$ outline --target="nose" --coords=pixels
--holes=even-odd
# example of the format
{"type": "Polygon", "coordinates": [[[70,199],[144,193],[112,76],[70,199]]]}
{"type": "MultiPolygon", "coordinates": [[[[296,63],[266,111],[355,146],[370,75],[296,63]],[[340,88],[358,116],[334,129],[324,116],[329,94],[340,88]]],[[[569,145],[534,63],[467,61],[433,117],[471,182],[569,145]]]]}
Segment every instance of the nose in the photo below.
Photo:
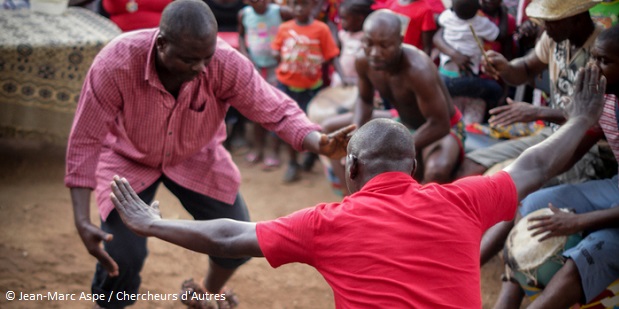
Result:
{"type": "Polygon", "coordinates": [[[201,60],[192,66],[192,71],[196,72],[200,72],[204,69],[206,65],[205,60],[201,60]]]}
{"type": "Polygon", "coordinates": [[[371,57],[375,57],[379,55],[380,53],[379,54],[379,49],[376,47],[371,47],[369,51],[369,56],[371,57]]]}

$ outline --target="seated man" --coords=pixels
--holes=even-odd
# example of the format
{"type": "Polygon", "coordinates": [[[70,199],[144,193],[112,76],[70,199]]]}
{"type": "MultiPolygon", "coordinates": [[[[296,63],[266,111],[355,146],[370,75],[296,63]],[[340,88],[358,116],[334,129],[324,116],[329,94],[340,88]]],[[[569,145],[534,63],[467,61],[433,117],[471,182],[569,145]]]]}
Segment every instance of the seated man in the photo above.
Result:
{"type": "Polygon", "coordinates": [[[484,65],[486,73],[502,79],[507,83],[515,86],[525,83],[548,68],[551,90],[550,106],[542,107],[523,102],[515,102],[490,110],[489,124],[503,126],[519,122],[527,122],[542,120],[551,124],[551,128],[545,128],[536,135],[508,141],[493,146],[468,153],[456,173],[456,179],[467,176],[482,174],[493,165],[516,157],[529,147],[538,143],[548,137],[565,120],[561,108],[561,98],[572,94],[575,73],[590,60],[590,49],[597,35],[602,31],[602,27],[596,27],[587,10],[596,3],[586,0],[577,0],[568,2],[558,1],[534,2],[527,7],[527,16],[543,21],[546,30],[536,45],[535,50],[525,56],[509,61],[502,54],[492,51],[486,52],[490,62],[484,65]]]}
{"type": "Polygon", "coordinates": [[[355,63],[358,76],[359,97],[355,105],[353,123],[359,127],[372,118],[374,93],[378,91],[381,97],[397,110],[400,120],[413,134],[415,146],[420,155],[421,170],[417,178],[426,183],[432,182],[445,183],[450,180],[453,172],[464,155],[463,148],[465,133],[460,111],[453,105],[435,65],[426,54],[413,46],[402,43],[400,19],[394,14],[385,10],[378,10],[369,15],[364,24],[364,35],[362,39],[364,52],[358,56],[355,63]]]}
{"type": "MultiPolygon", "coordinates": [[[[545,289],[529,308],[567,308],[577,303],[588,303],[602,292],[611,283],[619,278],[619,211],[619,194],[618,179],[615,175],[612,179],[594,180],[575,185],[563,185],[541,190],[532,194],[522,201],[520,213],[523,216],[543,207],[550,207],[554,214],[550,216],[541,216],[534,219],[536,223],[531,227],[536,230],[534,234],[548,233],[541,240],[556,236],[569,235],[583,231],[585,238],[575,247],[563,253],[567,260],[565,265],[558,271],[545,289]],[[576,213],[563,213],[556,208],[572,208],[576,213]]],[[[619,95],[619,25],[600,33],[591,51],[593,56],[600,65],[608,83],[603,114],[598,123],[619,162],[619,113],[617,95],[619,95]]],[[[514,299],[521,299],[524,295],[517,283],[508,281],[503,284],[502,294],[494,308],[519,308],[519,301],[514,303],[514,299]]],[[[596,136],[588,135],[582,141],[575,156],[574,161],[601,137],[602,132],[597,131],[601,134],[596,136]]]]}
{"type": "Polygon", "coordinates": [[[551,138],[528,150],[503,171],[491,176],[470,177],[447,185],[434,184],[420,185],[411,177],[416,167],[414,142],[406,127],[389,119],[372,120],[358,130],[351,138],[347,148],[346,165],[346,183],[352,194],[340,203],[321,204],[272,221],[253,223],[224,219],[201,221],[160,219],[157,202],[150,206],[141,201],[125,179],[114,178],[111,199],[125,224],[138,235],[157,237],[192,250],[222,257],[265,257],[274,268],[294,261],[314,266],[332,287],[337,308],[481,308],[479,253],[479,243],[483,231],[497,222],[513,217],[519,199],[537,189],[551,176],[565,166],[588,128],[596,123],[601,113],[605,79],[600,80],[598,67],[590,66],[578,73],[575,103],[570,105],[569,120],[556,134],[556,138],[551,138]],[[547,156],[555,159],[546,163],[547,156]]]}
{"type": "MultiPolygon", "coordinates": [[[[490,110],[491,117],[489,121],[491,125],[503,126],[519,122],[527,122],[542,120],[550,123],[550,127],[544,128],[534,135],[502,142],[489,147],[476,150],[468,153],[456,172],[455,179],[473,175],[480,175],[496,164],[515,158],[525,150],[549,137],[565,120],[562,108],[563,97],[572,96],[574,89],[574,78],[578,70],[586,65],[591,58],[590,50],[596,38],[603,29],[595,26],[587,10],[596,4],[587,0],[577,0],[568,2],[558,1],[533,2],[526,8],[528,16],[542,21],[546,29],[532,52],[525,56],[509,61],[502,55],[493,51],[486,52],[490,62],[483,65],[488,74],[501,78],[506,82],[513,85],[523,84],[548,68],[551,90],[550,106],[542,107],[523,102],[516,102],[490,110]]],[[[567,173],[561,176],[561,183],[577,183],[596,177],[596,168],[600,160],[594,153],[589,153],[567,173]]],[[[481,248],[481,261],[482,265],[492,258],[503,246],[503,241],[493,241],[497,239],[504,239],[511,228],[512,224],[500,223],[497,227],[490,229],[484,237],[481,248]]]]}

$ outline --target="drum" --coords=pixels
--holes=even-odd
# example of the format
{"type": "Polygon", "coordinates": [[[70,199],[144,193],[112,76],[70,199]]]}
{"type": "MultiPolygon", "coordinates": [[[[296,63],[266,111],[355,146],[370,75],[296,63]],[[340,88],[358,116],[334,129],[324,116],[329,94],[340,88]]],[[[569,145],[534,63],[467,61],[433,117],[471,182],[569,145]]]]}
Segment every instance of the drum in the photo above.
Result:
{"type": "Polygon", "coordinates": [[[311,101],[308,106],[308,116],[311,121],[318,124],[322,123],[326,119],[338,114],[338,109],[341,108],[351,110],[357,97],[358,92],[356,86],[339,86],[337,87],[331,87],[321,90],[311,101]]]}
{"type": "MultiPolygon", "coordinates": [[[[553,212],[548,208],[543,208],[529,214],[517,223],[508,236],[503,252],[505,262],[511,271],[511,275],[526,291],[526,287],[531,287],[542,289],[546,286],[553,276],[565,263],[565,259],[561,254],[566,250],[575,246],[582,240],[582,236],[578,234],[567,236],[552,237],[541,242],[538,241],[544,234],[535,236],[531,236],[532,232],[526,229],[535,222],[533,221],[529,222],[528,218],[543,215],[549,215],[553,212]]],[[[560,209],[563,211],[569,211],[565,209],[560,209]]]]}

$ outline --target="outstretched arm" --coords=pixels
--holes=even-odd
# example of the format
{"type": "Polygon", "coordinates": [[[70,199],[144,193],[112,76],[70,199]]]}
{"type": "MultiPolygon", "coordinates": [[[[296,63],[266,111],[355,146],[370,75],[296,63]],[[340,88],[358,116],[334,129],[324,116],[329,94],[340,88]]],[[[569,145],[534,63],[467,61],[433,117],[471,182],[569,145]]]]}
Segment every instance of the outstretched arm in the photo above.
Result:
{"type": "Polygon", "coordinates": [[[350,125],[329,134],[328,135],[317,131],[310,132],[305,138],[303,142],[303,147],[304,149],[314,153],[326,156],[333,159],[338,159],[345,156],[348,143],[351,137],[351,132],[356,129],[356,125],[350,125]]]}
{"type": "Polygon", "coordinates": [[[575,90],[572,102],[568,104],[569,120],[556,132],[543,142],[526,150],[520,157],[505,169],[511,176],[514,181],[520,200],[533,191],[539,189],[545,181],[559,173],[569,162],[588,129],[598,121],[603,109],[603,98],[606,87],[606,78],[600,76],[599,67],[589,63],[586,68],[579,71],[575,82],[575,90]]]}
{"type": "Polygon", "coordinates": [[[111,185],[112,189],[111,199],[125,224],[135,233],[145,237],[155,237],[180,246],[190,250],[215,256],[236,258],[243,257],[262,257],[263,255],[258,243],[256,234],[255,223],[223,219],[204,221],[176,220],[163,220],[160,216],[158,201],[149,206],[139,198],[126,179],[115,176],[111,185]]]}

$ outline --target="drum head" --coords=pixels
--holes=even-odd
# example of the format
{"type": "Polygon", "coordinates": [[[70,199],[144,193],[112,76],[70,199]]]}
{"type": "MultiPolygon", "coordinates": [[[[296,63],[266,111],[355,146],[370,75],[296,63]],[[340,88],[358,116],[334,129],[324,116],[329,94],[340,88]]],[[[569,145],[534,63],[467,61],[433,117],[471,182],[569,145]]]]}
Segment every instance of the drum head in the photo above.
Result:
{"type": "Polygon", "coordinates": [[[518,222],[509,234],[506,245],[507,262],[514,271],[530,271],[536,269],[549,259],[554,256],[563,249],[567,239],[566,236],[553,237],[540,242],[538,241],[544,234],[535,236],[531,236],[532,232],[526,229],[534,222],[528,220],[529,218],[542,215],[551,215],[552,211],[548,208],[543,208],[529,214],[518,222]]]}
{"type": "Polygon", "coordinates": [[[347,86],[349,87],[340,86],[338,87],[331,87],[321,90],[311,101],[308,106],[308,117],[312,122],[320,124],[326,119],[336,115],[338,108],[351,109],[352,108],[357,97],[358,91],[356,86],[347,86]]]}

